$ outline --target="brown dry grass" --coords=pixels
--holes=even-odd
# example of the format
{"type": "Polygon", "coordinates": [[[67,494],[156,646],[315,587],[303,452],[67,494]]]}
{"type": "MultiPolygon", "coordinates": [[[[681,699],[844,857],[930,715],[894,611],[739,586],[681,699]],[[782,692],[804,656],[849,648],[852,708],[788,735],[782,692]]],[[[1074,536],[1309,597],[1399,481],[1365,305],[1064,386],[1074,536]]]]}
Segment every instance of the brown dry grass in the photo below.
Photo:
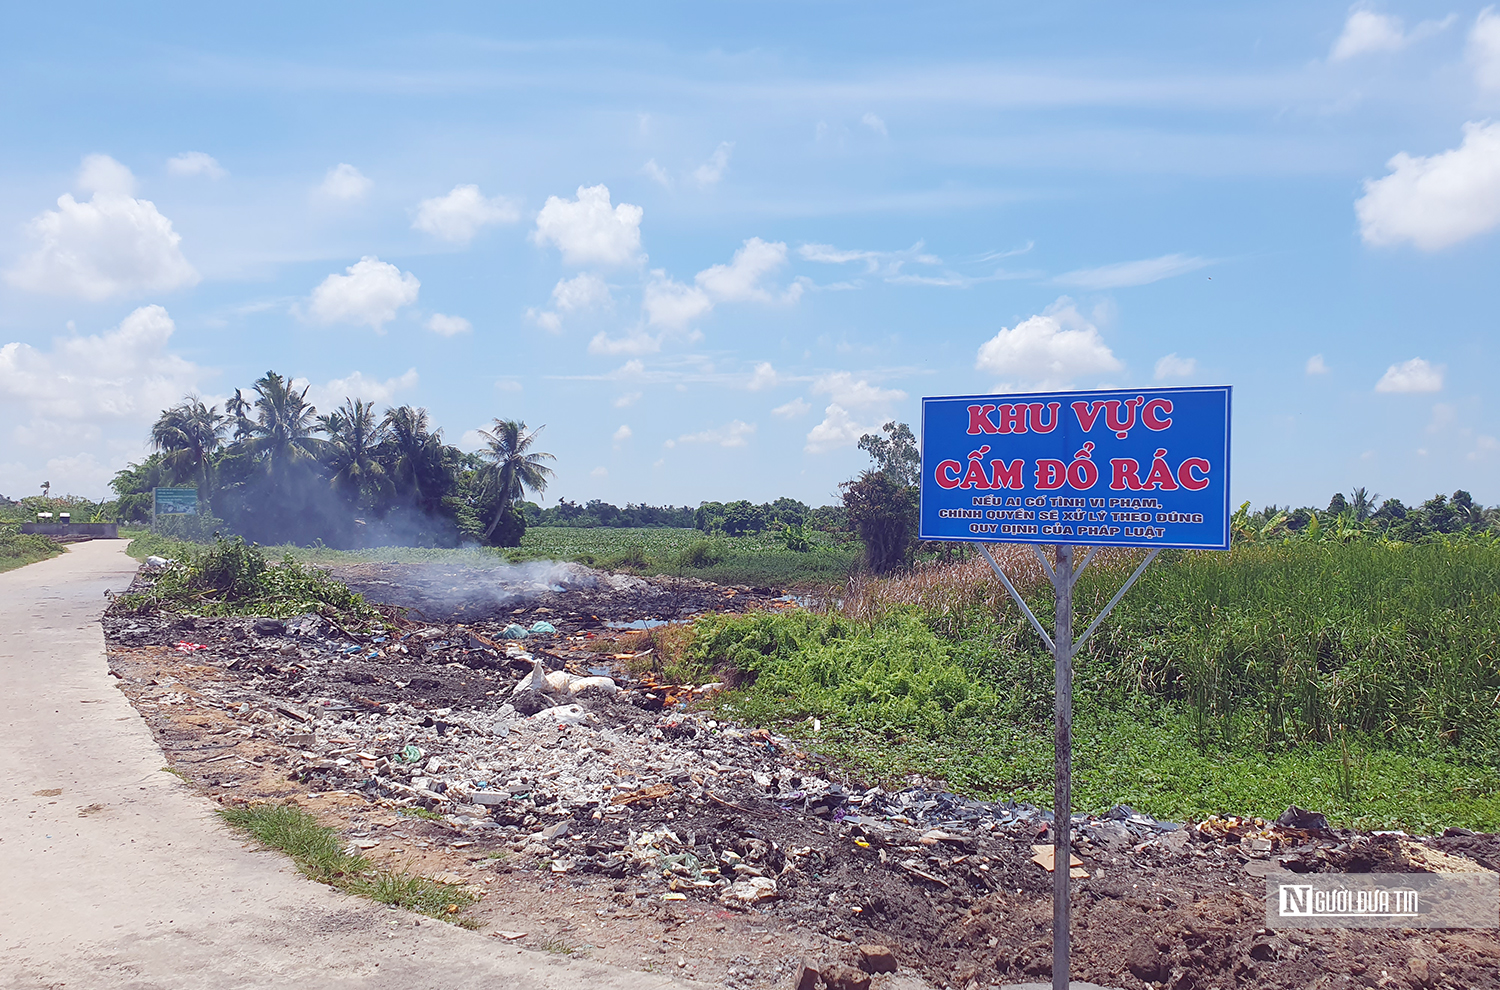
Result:
{"type": "MultiPolygon", "coordinates": [[[[860,574],[851,578],[842,595],[828,595],[823,601],[823,611],[835,611],[852,620],[871,623],[894,608],[916,607],[929,617],[939,632],[956,636],[971,616],[1014,614],[1015,604],[986,561],[976,554],[963,562],[936,562],[918,565],[908,572],[886,578],[860,574]]],[[[1032,546],[1016,544],[996,544],[989,549],[1017,589],[1035,611],[1051,595],[1050,583],[1032,546]]],[[[1089,571],[1117,571],[1131,568],[1140,560],[1140,551],[1125,549],[1101,549],[1089,565],[1089,571]]],[[[1049,562],[1054,559],[1054,548],[1044,547],[1049,562]]]]}

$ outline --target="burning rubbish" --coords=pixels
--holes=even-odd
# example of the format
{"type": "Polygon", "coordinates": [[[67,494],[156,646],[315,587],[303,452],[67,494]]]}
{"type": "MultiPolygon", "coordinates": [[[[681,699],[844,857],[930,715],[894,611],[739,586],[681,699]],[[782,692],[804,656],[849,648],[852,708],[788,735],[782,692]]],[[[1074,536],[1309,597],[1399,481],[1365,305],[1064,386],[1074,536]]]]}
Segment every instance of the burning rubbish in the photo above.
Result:
{"type": "MultiPolygon", "coordinates": [[[[1024,804],[972,800],[916,778],[882,787],[857,782],[786,735],[732,722],[700,706],[722,683],[671,684],[638,669],[654,659],[597,635],[606,621],[682,616],[661,604],[735,601],[718,592],[633,582],[586,593],[548,590],[465,622],[374,622],[351,625],[313,614],[281,619],[111,615],[105,619],[114,669],[177,767],[225,803],[296,800],[335,815],[351,848],[373,857],[420,857],[424,869],[471,892],[502,937],[535,947],[583,945],[575,903],[581,898],[601,927],[587,929],[592,954],[634,965],[657,958],[701,978],[712,957],[726,985],[747,988],[807,980],[810,987],[856,986],[895,965],[953,987],[1032,980],[1049,972],[1047,863],[1033,861],[1050,855],[1051,813],[1024,804]]],[[[1144,979],[1203,988],[1306,986],[1296,960],[1311,952],[1345,952],[1324,933],[1266,932],[1258,877],[1273,864],[1289,869],[1430,869],[1446,848],[1494,868],[1499,845],[1489,836],[1415,841],[1329,830],[1319,816],[1292,808],[1281,821],[1223,818],[1178,825],[1121,805],[1102,816],[1074,816],[1078,978],[1129,987],[1144,979]]],[[[1460,986],[1483,986],[1493,937],[1481,943],[1452,943],[1442,963],[1460,986]]],[[[1361,957],[1397,969],[1419,948],[1396,933],[1362,934],[1361,957]]]]}

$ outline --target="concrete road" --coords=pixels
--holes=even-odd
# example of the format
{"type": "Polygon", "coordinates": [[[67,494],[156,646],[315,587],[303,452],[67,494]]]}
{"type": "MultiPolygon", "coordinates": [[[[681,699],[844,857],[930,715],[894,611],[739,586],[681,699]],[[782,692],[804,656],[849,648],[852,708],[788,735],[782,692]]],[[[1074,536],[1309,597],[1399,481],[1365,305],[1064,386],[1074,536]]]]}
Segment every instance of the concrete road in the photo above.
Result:
{"type": "Polygon", "coordinates": [[[353,898],[299,877],[282,854],[249,849],[211,816],[213,805],[159,769],[166,763],[144,723],[108,676],[100,618],[106,589],[124,590],[136,568],[119,540],[77,544],[58,558],[0,575],[0,987],[33,988],[360,988],[366,990],[479,987],[524,990],[628,990],[683,985],[680,981],[522,950],[481,935],[353,898]]]}

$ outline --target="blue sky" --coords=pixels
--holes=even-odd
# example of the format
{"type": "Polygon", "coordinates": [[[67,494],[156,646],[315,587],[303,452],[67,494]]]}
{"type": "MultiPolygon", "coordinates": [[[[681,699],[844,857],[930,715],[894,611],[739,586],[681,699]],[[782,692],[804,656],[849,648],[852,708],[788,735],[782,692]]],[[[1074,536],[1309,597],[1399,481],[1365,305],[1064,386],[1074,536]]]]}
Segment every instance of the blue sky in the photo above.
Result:
{"type": "Polygon", "coordinates": [[[1303,504],[1358,485],[1411,502],[1460,487],[1500,503],[1495,292],[1500,220],[1500,13],[1476,5],[1260,3],[1239,5],[753,4],[494,8],[498,5],[262,5],[236,12],[163,4],[122,16],[114,6],[12,9],[0,52],[0,492],[15,497],[41,484],[98,497],[115,470],[143,455],[150,420],[187,391],[218,400],[272,368],[306,380],[324,410],[347,395],[423,406],[461,447],[497,415],[546,426],[540,446],[559,457],[549,497],[680,503],[787,495],[822,504],[867,461],[854,440],[891,417],[917,423],[920,396],[1009,389],[1230,383],[1235,389],[1234,500],[1303,504]]]}

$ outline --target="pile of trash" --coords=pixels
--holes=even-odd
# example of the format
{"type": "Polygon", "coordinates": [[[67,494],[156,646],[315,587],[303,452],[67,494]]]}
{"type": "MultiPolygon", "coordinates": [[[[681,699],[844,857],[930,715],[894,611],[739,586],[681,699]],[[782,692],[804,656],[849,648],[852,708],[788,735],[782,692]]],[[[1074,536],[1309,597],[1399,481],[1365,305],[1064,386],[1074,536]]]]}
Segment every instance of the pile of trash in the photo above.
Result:
{"type": "MultiPolygon", "coordinates": [[[[1025,803],[976,801],[915,779],[888,788],[857,783],[786,735],[725,721],[703,704],[722,684],[661,685],[648,674],[649,655],[611,652],[621,646],[576,619],[535,609],[464,623],[382,623],[353,628],[316,614],[289,619],[114,615],[104,618],[113,666],[173,760],[187,755],[194,780],[223,801],[336,795],[349,806],[405,812],[448,846],[503,854],[488,869],[582,890],[595,882],[629,905],[765,912],[847,943],[887,943],[935,979],[966,982],[1041,973],[1047,948],[1036,934],[1050,910],[1050,849],[1053,814],[1025,803]],[[193,721],[213,721],[215,737],[174,752],[193,721]],[[204,710],[216,712],[213,720],[183,718],[204,710]]],[[[1302,870],[1435,868],[1437,849],[1418,850],[1409,838],[1331,830],[1321,815],[1292,808],[1279,821],[1225,816],[1181,826],[1121,805],[1104,814],[1073,816],[1078,900],[1091,923],[1077,932],[1078,950],[1104,960],[1093,976],[1118,986],[1128,970],[1112,932],[1128,926],[1217,932],[1212,988],[1236,986],[1249,961],[1265,969],[1257,902],[1242,880],[1271,865],[1302,870]],[[1220,917],[1226,890],[1247,898],[1231,924],[1220,917]]],[[[1173,944],[1170,966],[1207,974],[1194,946],[1173,944]]],[[[1489,838],[1464,834],[1449,839],[1461,855],[1493,855],[1489,838]]]]}

